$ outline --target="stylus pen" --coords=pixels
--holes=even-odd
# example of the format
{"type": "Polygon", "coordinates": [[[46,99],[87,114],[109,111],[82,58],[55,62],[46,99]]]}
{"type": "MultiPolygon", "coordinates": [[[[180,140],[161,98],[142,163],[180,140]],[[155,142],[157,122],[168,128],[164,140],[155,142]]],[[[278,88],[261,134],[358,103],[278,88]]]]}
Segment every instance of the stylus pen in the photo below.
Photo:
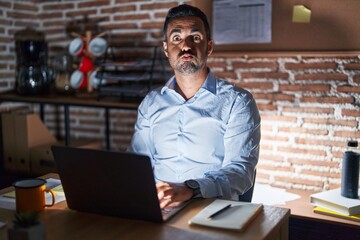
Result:
{"type": "Polygon", "coordinates": [[[210,215],[207,219],[209,219],[209,220],[213,218],[226,210],[232,206],[233,205],[229,204],[227,205],[214,213],[210,215]]]}

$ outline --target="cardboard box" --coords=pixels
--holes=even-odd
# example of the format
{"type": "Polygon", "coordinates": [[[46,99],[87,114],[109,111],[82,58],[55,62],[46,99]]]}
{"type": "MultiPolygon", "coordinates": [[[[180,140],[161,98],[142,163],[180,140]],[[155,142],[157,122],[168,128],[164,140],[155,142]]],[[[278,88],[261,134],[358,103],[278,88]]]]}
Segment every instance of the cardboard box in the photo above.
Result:
{"type": "Polygon", "coordinates": [[[6,112],[1,114],[2,133],[3,153],[3,165],[5,170],[7,171],[14,172],[16,171],[15,158],[15,147],[14,124],[13,113],[9,112],[6,112]]]}
{"type": "Polygon", "coordinates": [[[23,114],[32,112],[28,107],[24,106],[16,107],[4,110],[1,114],[2,145],[3,153],[3,159],[2,163],[5,171],[10,172],[16,172],[15,154],[16,152],[15,129],[15,119],[16,115],[21,113],[23,114]]]}
{"type": "Polygon", "coordinates": [[[24,173],[30,173],[30,149],[36,146],[47,144],[53,144],[58,143],[56,139],[43,123],[37,114],[33,113],[20,113],[18,114],[14,114],[15,143],[15,159],[16,171],[24,173]]]}
{"type": "MultiPolygon", "coordinates": [[[[51,150],[51,145],[65,145],[61,142],[58,142],[54,144],[48,144],[32,147],[30,150],[30,171],[31,175],[36,176],[43,175],[49,173],[57,173],[55,162],[51,150]]],[[[71,140],[71,146],[86,148],[101,149],[101,142],[97,142],[88,140],[71,140]]]]}

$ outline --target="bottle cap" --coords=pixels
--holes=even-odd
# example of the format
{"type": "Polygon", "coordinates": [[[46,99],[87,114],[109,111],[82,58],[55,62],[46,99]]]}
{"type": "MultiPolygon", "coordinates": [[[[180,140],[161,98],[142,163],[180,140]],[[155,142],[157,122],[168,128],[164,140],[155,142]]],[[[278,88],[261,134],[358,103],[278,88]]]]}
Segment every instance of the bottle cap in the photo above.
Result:
{"type": "Polygon", "coordinates": [[[348,140],[347,146],[350,147],[358,147],[358,141],[356,140],[350,140],[349,142],[348,140]]]}

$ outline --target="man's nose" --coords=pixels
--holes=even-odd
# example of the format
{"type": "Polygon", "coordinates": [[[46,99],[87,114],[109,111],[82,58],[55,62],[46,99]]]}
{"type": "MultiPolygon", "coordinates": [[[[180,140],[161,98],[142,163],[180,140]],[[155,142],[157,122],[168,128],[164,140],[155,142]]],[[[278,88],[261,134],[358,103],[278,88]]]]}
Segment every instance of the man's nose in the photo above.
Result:
{"type": "Polygon", "coordinates": [[[192,49],[193,45],[193,39],[190,35],[189,37],[186,37],[183,42],[182,51],[187,51],[192,49]]]}

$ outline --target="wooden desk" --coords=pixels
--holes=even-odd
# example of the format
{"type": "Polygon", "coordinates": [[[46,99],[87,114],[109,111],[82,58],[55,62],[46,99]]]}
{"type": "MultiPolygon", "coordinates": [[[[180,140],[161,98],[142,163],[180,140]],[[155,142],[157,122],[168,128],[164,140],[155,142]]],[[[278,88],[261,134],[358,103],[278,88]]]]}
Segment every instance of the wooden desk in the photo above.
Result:
{"type": "Polygon", "coordinates": [[[315,213],[313,211],[314,206],[310,204],[310,195],[315,192],[310,191],[296,190],[287,190],[290,192],[302,196],[298,199],[288,202],[284,205],[278,206],[292,209],[291,210],[291,214],[289,224],[290,239],[295,240],[320,239],[324,240],[347,239],[360,239],[360,222],[357,222],[339,218],[315,213]]]}
{"type": "MultiPolygon", "coordinates": [[[[264,239],[268,240],[277,239],[288,239],[288,221],[290,214],[290,209],[269,206],[265,206],[263,212],[257,216],[243,233],[229,230],[209,228],[198,226],[189,226],[187,222],[192,217],[211,202],[211,199],[195,201],[167,222],[161,224],[149,222],[123,219],[79,212],[67,209],[66,202],[57,203],[54,207],[46,209],[40,214],[41,220],[45,223],[46,229],[47,240],[80,239],[88,240],[95,239],[100,239],[104,240],[109,239],[161,239],[165,240],[172,239],[188,239],[205,240],[218,239],[225,240],[240,239],[257,240],[264,239]]],[[[0,209],[0,221],[11,221],[14,211],[0,209]]],[[[6,239],[6,229],[0,229],[0,239],[6,239]]],[[[0,190],[0,194],[11,191],[12,187],[0,190]]],[[[47,175],[46,177],[55,177],[58,175],[47,175]]]]}
{"type": "Polygon", "coordinates": [[[70,128],[69,111],[69,107],[73,106],[80,107],[86,107],[101,108],[105,110],[105,129],[106,145],[107,149],[110,149],[110,132],[109,113],[110,109],[117,109],[136,110],[138,106],[141,99],[137,98],[126,99],[121,102],[119,97],[115,98],[99,98],[97,93],[95,92],[91,94],[65,95],[58,94],[54,93],[44,95],[26,96],[18,95],[15,91],[6,92],[0,93],[0,102],[16,102],[38,104],[40,105],[40,116],[43,121],[44,119],[44,106],[48,104],[58,106],[64,106],[64,118],[65,140],[65,145],[70,145],[70,128]]]}

